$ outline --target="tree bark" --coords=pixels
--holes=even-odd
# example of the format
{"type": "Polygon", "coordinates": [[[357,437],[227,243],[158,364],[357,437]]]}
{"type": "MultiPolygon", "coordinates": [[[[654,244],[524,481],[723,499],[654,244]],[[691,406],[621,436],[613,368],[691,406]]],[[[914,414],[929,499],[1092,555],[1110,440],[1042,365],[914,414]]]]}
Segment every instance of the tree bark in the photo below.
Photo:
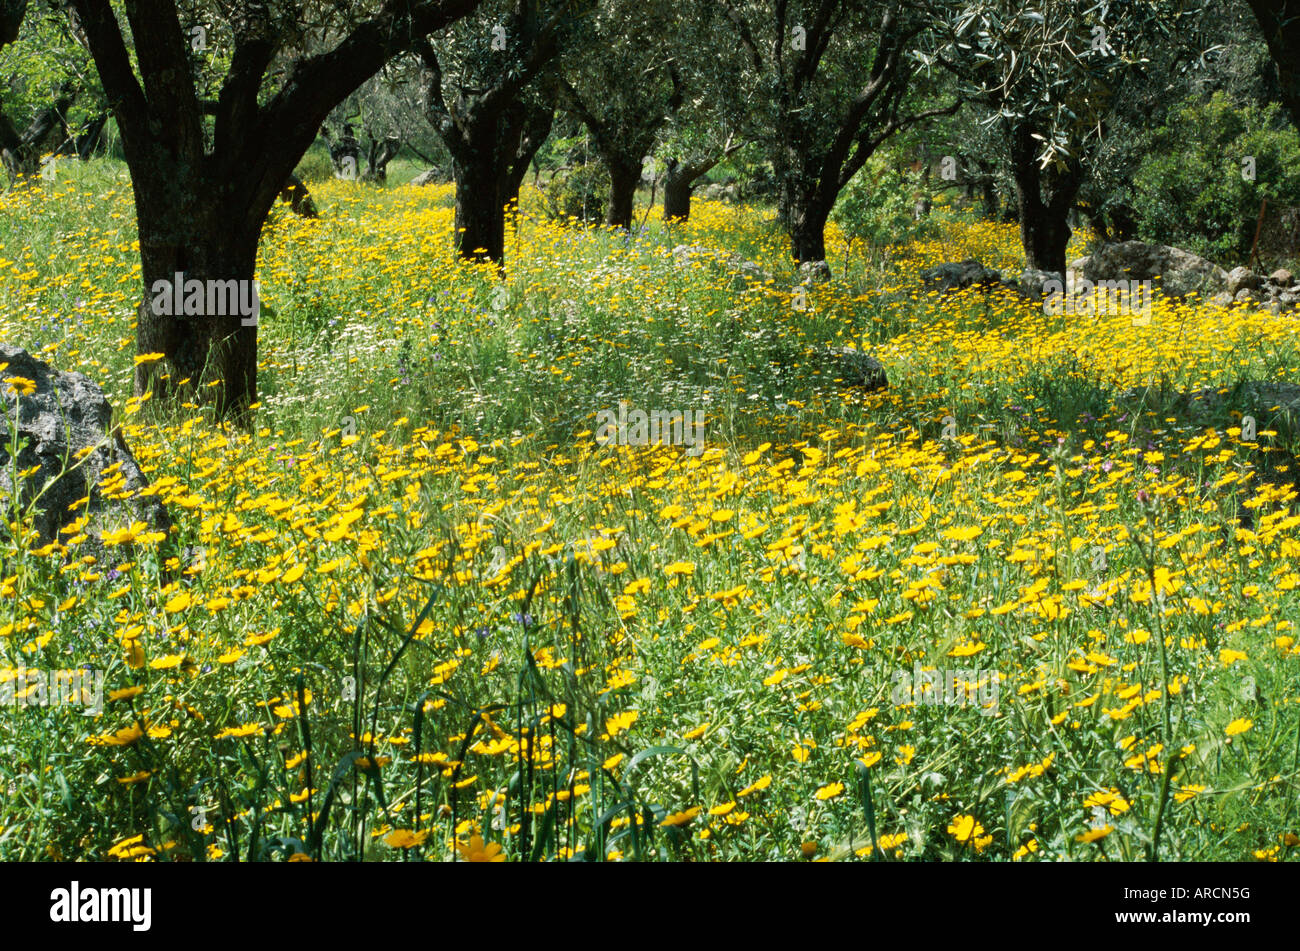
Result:
{"type": "Polygon", "coordinates": [[[455,218],[456,246],[461,257],[479,262],[490,261],[501,267],[504,262],[505,217],[509,209],[517,208],[520,187],[530,162],[549,134],[554,114],[553,106],[546,102],[516,100],[499,107],[471,106],[460,113],[460,122],[450,129],[444,124],[438,128],[451,155],[456,191],[455,218]]]}
{"type": "Polygon", "coordinates": [[[65,83],[54,102],[37,113],[21,133],[16,130],[6,116],[0,115],[0,157],[12,181],[25,177],[35,176],[40,170],[40,156],[47,151],[53,151],[55,143],[67,136],[66,113],[76,99],[76,89],[69,83],[65,83]]]}
{"type": "Polygon", "coordinates": [[[478,262],[490,261],[502,268],[504,261],[505,218],[508,206],[517,204],[519,187],[529,162],[549,132],[551,111],[549,107],[516,99],[497,105],[481,100],[473,104],[462,104],[457,124],[441,123],[438,130],[452,158],[452,167],[456,190],[455,215],[455,245],[462,258],[478,262]]]}
{"type": "Polygon", "coordinates": [[[502,186],[505,207],[511,213],[517,213],[521,185],[531,163],[549,135],[553,126],[555,111],[553,100],[548,96],[539,101],[521,101],[515,120],[520,124],[515,155],[505,172],[505,179],[502,186]]]}
{"type": "Polygon", "coordinates": [[[790,210],[790,231],[792,255],[797,265],[814,261],[826,261],[825,243],[825,229],[830,209],[824,202],[817,199],[798,200],[790,210]]]}
{"type": "Polygon", "coordinates": [[[610,186],[606,212],[606,225],[615,228],[630,230],[633,222],[636,190],[640,182],[644,158],[625,153],[616,157],[611,156],[605,160],[610,178],[610,186]]]}
{"type": "Polygon", "coordinates": [[[68,136],[60,146],[56,149],[54,154],[74,156],[83,161],[89,160],[100,147],[103,136],[103,130],[107,122],[108,113],[102,113],[87,122],[80,130],[68,136]]]}
{"type": "Polygon", "coordinates": [[[997,221],[1000,213],[999,201],[996,188],[996,166],[990,161],[983,159],[977,158],[972,160],[972,164],[979,174],[971,177],[971,185],[979,196],[981,204],[981,214],[987,220],[997,221]]]}
{"type": "Polygon", "coordinates": [[[1017,194],[1021,240],[1028,268],[1064,274],[1066,270],[1066,251],[1072,232],[1068,220],[1082,180],[1081,167],[1073,160],[1065,168],[1051,167],[1044,171],[1039,166],[1037,141],[1032,126],[1022,124],[1009,131],[1009,142],[1017,194]]]}
{"type": "Polygon", "coordinates": [[[551,117],[533,115],[533,108],[549,108],[545,103],[530,102],[525,88],[543,73],[559,51],[555,19],[538,28],[522,6],[507,31],[516,45],[509,54],[514,64],[497,83],[484,91],[459,87],[452,107],[445,101],[441,65],[427,37],[417,41],[414,47],[425,67],[423,85],[424,113],[450,152],[456,189],[454,245],[462,259],[492,262],[503,270],[506,202],[517,203],[518,188],[529,161],[549,132],[551,117]],[[541,139],[532,139],[540,130],[541,139]],[[518,161],[524,151],[528,157],[518,161]]]}
{"type": "Polygon", "coordinates": [[[1294,125],[1300,129],[1300,3],[1295,0],[1247,0],[1258,22],[1264,39],[1278,73],[1281,96],[1294,125]]]}
{"type": "Polygon", "coordinates": [[[304,218],[314,219],[318,217],[318,213],[307,187],[296,174],[291,174],[288,178],[285,186],[280,195],[281,199],[289,202],[293,213],[304,218]]]}
{"type": "MultiPolygon", "coordinates": [[[[813,4],[814,14],[799,24],[803,41],[795,53],[787,52],[787,6],[778,3],[775,18],[761,21],[764,29],[775,25],[774,44],[764,43],[736,4],[723,5],[756,72],[773,91],[774,116],[764,124],[764,137],[777,186],[781,223],[790,236],[792,257],[799,263],[825,259],[824,227],[837,195],[890,136],[912,124],[955,112],[961,103],[904,115],[901,111],[918,65],[908,54],[916,37],[927,28],[928,22],[905,5],[881,5],[873,55],[862,59],[866,66],[855,93],[839,97],[842,106],[830,114],[814,114],[812,92],[824,77],[825,54],[837,30],[842,29],[846,7],[833,3],[813,4]]],[[[832,80],[839,87],[854,80],[839,75],[832,80]]]]}
{"type": "Polygon", "coordinates": [[[779,193],[779,215],[790,238],[792,256],[796,264],[825,260],[825,226],[835,199],[835,193],[827,199],[818,174],[804,168],[799,149],[783,150],[785,160],[777,170],[779,193]]]}
{"type": "Polygon", "coordinates": [[[479,262],[489,261],[501,265],[504,259],[504,197],[502,187],[506,179],[506,165],[495,140],[497,124],[482,121],[472,142],[447,143],[451,155],[456,192],[455,205],[455,245],[462,258],[479,262]]]}
{"type": "Polygon", "coordinates": [[[611,110],[596,105],[594,100],[585,99],[572,84],[562,80],[566,108],[580,119],[589,131],[595,151],[600,157],[610,177],[605,223],[614,228],[631,229],[636,189],[640,182],[644,157],[652,152],[660,129],[670,114],[679,110],[684,98],[684,90],[676,70],[670,67],[667,72],[671,82],[671,89],[665,101],[658,102],[650,95],[634,111],[611,110]]]}
{"type": "Polygon", "coordinates": [[[998,220],[1000,213],[999,201],[995,181],[990,178],[981,183],[981,193],[982,215],[987,220],[994,221],[998,220]]]}
{"type": "Polygon", "coordinates": [[[386,169],[388,164],[397,155],[401,148],[401,139],[393,134],[380,139],[372,137],[367,150],[367,167],[362,177],[363,181],[378,183],[386,183],[386,169]]]}
{"type": "Polygon", "coordinates": [[[1019,218],[1021,240],[1028,268],[1052,272],[1064,273],[1066,269],[1066,249],[1072,233],[1067,220],[1067,214],[1054,211],[1052,206],[1037,199],[1031,189],[1020,181],[1021,176],[1017,174],[1017,190],[1020,213],[1019,218]]]}
{"type": "Polygon", "coordinates": [[[178,207],[166,189],[137,189],[137,216],[140,233],[141,262],[146,295],[138,310],[137,351],[142,354],[162,353],[164,361],[140,363],[135,370],[135,390],[139,395],[152,389],[155,399],[197,400],[214,381],[212,400],[218,416],[239,418],[256,399],[257,326],[245,326],[242,314],[208,312],[198,315],[158,313],[156,294],[161,282],[171,289],[180,274],[183,281],[236,281],[245,298],[251,297],[260,227],[231,225],[228,206],[215,196],[201,195],[178,207]]]}
{"type": "Polygon", "coordinates": [[[74,145],[78,158],[83,161],[89,160],[101,147],[103,140],[103,131],[109,118],[107,113],[102,113],[90,121],[86,128],[82,130],[74,140],[74,145]]]}
{"type": "Polygon", "coordinates": [[[362,171],[360,164],[361,146],[350,124],[345,123],[339,136],[335,137],[327,126],[322,125],[321,130],[326,142],[336,178],[354,181],[361,177],[362,171]]]}
{"type": "Polygon", "coordinates": [[[160,314],[154,292],[157,281],[173,282],[178,272],[187,281],[252,282],[261,230],[284,185],[334,107],[396,55],[410,49],[415,37],[441,29],[471,10],[479,0],[397,0],[382,5],[325,52],[283,56],[289,36],[263,3],[240,5],[228,67],[214,103],[202,101],[193,76],[187,35],[173,0],[131,0],[125,6],[134,51],[130,51],[110,0],[71,0],[118,126],[135,196],[145,300],[140,305],[137,340],[139,354],[162,354],[161,359],[142,361],[135,370],[136,395],[152,389],[158,398],[211,402],[221,416],[248,425],[256,398],[257,327],[244,325],[244,318],[204,307],[191,316],[160,314]],[[278,80],[267,90],[267,73],[275,66],[278,80]]]}
{"type": "Polygon", "coordinates": [[[664,199],[663,218],[665,222],[689,220],[691,200],[696,181],[711,170],[720,162],[728,158],[743,146],[745,142],[735,142],[730,135],[718,153],[692,161],[682,162],[675,158],[670,159],[664,179],[664,199]]]}
{"type": "Polygon", "coordinates": [[[663,205],[663,220],[667,223],[688,221],[690,216],[691,200],[695,179],[687,176],[688,169],[673,158],[669,164],[663,183],[664,190],[663,205]]]}

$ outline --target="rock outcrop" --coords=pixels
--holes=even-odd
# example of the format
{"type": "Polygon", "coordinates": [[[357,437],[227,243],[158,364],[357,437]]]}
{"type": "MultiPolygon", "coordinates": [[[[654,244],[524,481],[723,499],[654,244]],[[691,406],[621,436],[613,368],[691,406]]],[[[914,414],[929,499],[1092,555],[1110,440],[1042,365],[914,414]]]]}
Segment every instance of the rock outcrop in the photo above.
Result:
{"type": "Polygon", "coordinates": [[[1224,290],[1210,299],[1213,304],[1226,307],[1235,304],[1253,305],[1265,308],[1275,313],[1295,309],[1300,302],[1300,285],[1289,270],[1277,269],[1266,277],[1241,265],[1228,273],[1224,290]]]}
{"type": "Polygon", "coordinates": [[[994,269],[986,267],[973,258],[958,262],[948,262],[923,270],[920,274],[924,290],[942,293],[963,289],[973,286],[994,286],[1002,283],[1001,274],[994,269]]]}
{"type": "Polygon", "coordinates": [[[1083,279],[1094,282],[1122,280],[1131,281],[1152,280],[1154,287],[1168,296],[1181,298],[1195,293],[1207,298],[1224,291],[1228,284],[1229,274],[1213,263],[1192,253],[1173,247],[1136,241],[1102,245],[1090,256],[1071,262],[1070,269],[1078,272],[1083,279]]]}
{"type": "Polygon", "coordinates": [[[100,532],[142,522],[151,531],[169,532],[172,520],[158,498],[140,494],[149,484],[119,430],[111,428],[112,410],[100,387],[81,374],[59,371],[20,348],[0,344],[0,387],[3,391],[3,414],[0,418],[0,497],[7,502],[14,497],[13,473],[16,467],[19,482],[18,501],[44,545],[58,537],[61,529],[84,515],[89,517],[83,530],[89,537],[89,554],[98,551],[100,532]]]}
{"type": "Polygon", "coordinates": [[[884,366],[876,358],[856,349],[846,348],[829,348],[822,354],[833,376],[846,386],[863,388],[869,392],[886,389],[888,384],[884,366]]]}
{"type": "Polygon", "coordinates": [[[435,167],[422,172],[410,181],[410,185],[423,187],[432,184],[446,184],[452,180],[451,175],[443,169],[435,167]]]}

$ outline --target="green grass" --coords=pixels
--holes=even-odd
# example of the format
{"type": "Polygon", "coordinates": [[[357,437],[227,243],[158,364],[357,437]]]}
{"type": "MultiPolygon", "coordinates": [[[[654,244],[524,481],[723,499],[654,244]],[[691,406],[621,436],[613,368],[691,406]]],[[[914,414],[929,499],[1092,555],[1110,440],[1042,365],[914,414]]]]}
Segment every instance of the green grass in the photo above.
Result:
{"type": "Polygon", "coordinates": [[[1245,399],[1241,379],[1297,380],[1300,360],[1288,320],[1160,303],[1149,329],[1117,316],[1071,321],[998,296],[922,297],[915,274],[933,261],[978,254],[1003,270],[1016,267],[1015,231],[940,209],[942,240],[850,251],[832,234],[834,279],[793,307],[796,274],[767,210],[699,203],[688,226],[666,232],[653,214],[635,238],[546,222],[530,190],[503,280],[454,260],[449,188],[383,187],[313,179],[321,221],[303,223],[278,208],[263,240],[258,421],[251,434],[212,424],[203,411],[132,400],[134,222],[120,167],[95,163],[67,170],[70,182],[9,199],[0,239],[6,281],[3,337],[102,383],[178,526],[174,538],[113,549],[113,564],[89,565],[23,540],[17,514],[2,548],[0,643],[10,666],[99,668],[118,695],[97,718],[49,705],[0,712],[0,858],[445,859],[477,833],[511,858],[795,859],[808,842],[823,856],[898,859],[1290,859],[1300,741],[1295,636],[1300,576],[1289,465],[1295,434],[1245,399]],[[595,414],[622,401],[643,408],[707,411],[707,453],[594,446],[595,414]],[[996,671],[998,707],[899,702],[893,688],[916,665],[996,671]],[[873,351],[887,366],[890,390],[868,395],[837,384],[821,348],[851,342],[873,351]],[[772,283],[747,281],[725,263],[730,254],[758,262],[772,283]],[[1225,396],[1211,408],[1189,408],[1178,394],[1213,386],[1225,396]],[[717,248],[720,260],[674,261],[680,243],[717,248]],[[1243,412],[1259,413],[1259,439],[1242,442],[1243,412]]]}

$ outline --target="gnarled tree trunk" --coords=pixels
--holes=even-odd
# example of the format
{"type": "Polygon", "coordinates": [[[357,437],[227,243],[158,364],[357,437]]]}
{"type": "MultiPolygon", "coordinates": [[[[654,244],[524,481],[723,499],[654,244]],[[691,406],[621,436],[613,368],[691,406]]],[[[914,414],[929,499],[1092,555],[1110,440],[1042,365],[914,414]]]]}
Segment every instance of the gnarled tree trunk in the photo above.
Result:
{"type": "Polygon", "coordinates": [[[1258,22],[1264,39],[1278,72],[1281,97],[1295,126],[1300,129],[1300,0],[1247,0],[1258,22]]]}
{"type": "Polygon", "coordinates": [[[461,257],[471,260],[501,263],[504,258],[504,214],[505,198],[503,191],[508,166],[499,137],[500,116],[487,116],[480,113],[461,127],[466,134],[453,140],[444,139],[451,154],[456,191],[455,206],[455,245],[461,257]]]}
{"type": "Polygon", "coordinates": [[[545,103],[517,99],[498,106],[483,102],[466,107],[459,113],[461,121],[453,126],[442,124],[438,129],[451,155],[456,191],[455,215],[456,247],[463,258],[479,261],[491,261],[500,266],[504,259],[505,217],[508,209],[517,206],[519,188],[529,163],[549,133],[554,108],[545,103]]]}
{"type": "Polygon", "coordinates": [[[694,161],[682,162],[675,158],[670,158],[664,179],[663,220],[668,223],[689,220],[691,199],[696,181],[724,159],[729,157],[741,147],[742,143],[733,143],[730,136],[718,154],[694,161]]]}
{"type": "Polygon", "coordinates": [[[65,83],[52,104],[40,110],[24,130],[20,133],[5,116],[0,113],[0,159],[4,165],[11,181],[36,175],[40,170],[40,158],[45,152],[54,150],[55,144],[67,137],[66,113],[76,99],[76,90],[71,83],[65,83]]]}
{"type": "Polygon", "coordinates": [[[675,159],[670,160],[663,182],[664,189],[663,206],[663,219],[667,224],[676,221],[683,222],[689,219],[694,182],[699,176],[689,177],[687,168],[675,159]]]}
{"type": "Polygon", "coordinates": [[[572,84],[562,80],[566,108],[579,118],[589,131],[594,148],[605,166],[610,178],[605,224],[614,228],[630,229],[633,222],[636,189],[640,183],[644,159],[653,150],[659,131],[669,116],[680,108],[685,94],[677,70],[670,67],[667,71],[672,89],[665,100],[657,101],[650,95],[633,110],[608,109],[596,102],[594,97],[584,98],[572,84]]]}
{"type": "Polygon", "coordinates": [[[550,24],[515,51],[525,58],[498,83],[485,91],[460,87],[451,106],[445,101],[441,65],[431,43],[423,39],[414,46],[425,67],[424,86],[424,112],[450,153],[456,189],[455,220],[455,245],[460,256],[469,260],[494,262],[499,270],[503,268],[506,205],[517,203],[519,185],[529,162],[549,132],[551,116],[535,111],[552,109],[544,91],[539,102],[526,93],[527,85],[541,74],[558,53],[558,45],[550,24]]]}
{"type": "Polygon", "coordinates": [[[790,238],[792,256],[796,264],[825,260],[825,229],[835,198],[834,193],[828,198],[816,173],[805,169],[800,155],[789,155],[781,168],[777,169],[779,193],[779,214],[790,238]]]}
{"type": "MultiPolygon", "coordinates": [[[[164,361],[140,363],[135,370],[136,393],[152,390],[156,399],[193,400],[204,394],[208,383],[219,382],[211,397],[218,415],[240,417],[256,399],[257,340],[256,313],[244,314],[224,292],[232,286],[245,302],[253,299],[255,264],[261,226],[247,219],[231,221],[231,204],[223,200],[229,189],[198,187],[184,191],[137,182],[136,200],[145,295],[137,314],[137,352],[164,354],[164,361]],[[159,292],[185,298],[183,285],[179,296],[171,289],[178,282],[199,281],[205,289],[203,314],[177,314],[166,300],[159,307],[159,292]],[[205,288],[217,281],[218,297],[211,299],[205,288]]],[[[186,176],[182,173],[177,184],[184,184],[186,176]]]]}
{"type": "Polygon", "coordinates": [[[388,164],[399,152],[402,144],[400,138],[394,135],[390,135],[380,139],[372,138],[367,150],[367,165],[362,177],[363,181],[378,183],[384,183],[386,179],[386,169],[388,164]]]}
{"type": "Polygon", "coordinates": [[[606,225],[627,230],[631,229],[633,221],[636,189],[640,182],[644,158],[626,154],[606,157],[605,161],[610,179],[610,186],[606,212],[606,225]]]}
{"type": "Polygon", "coordinates": [[[256,398],[257,328],[230,295],[252,304],[257,246],[267,215],[332,109],[393,57],[410,48],[414,37],[441,29],[475,7],[477,0],[446,0],[384,4],[329,49],[299,56],[285,48],[289,37],[264,4],[241,4],[227,70],[214,103],[202,99],[193,77],[187,36],[173,1],[131,0],[125,5],[133,48],[129,50],[115,7],[106,0],[71,0],[118,126],[135,196],[145,299],[139,308],[138,353],[160,357],[138,362],[134,381],[137,395],[151,390],[156,397],[211,403],[220,415],[248,425],[256,398]],[[224,303],[214,307],[214,296],[205,292],[188,314],[168,313],[160,294],[175,284],[179,280],[216,286],[224,303]],[[268,72],[274,64],[279,82],[267,90],[268,72]]]}
{"type": "Polygon", "coordinates": [[[321,131],[326,140],[329,154],[336,178],[355,181],[359,179],[362,171],[360,165],[361,148],[352,126],[345,122],[340,135],[335,136],[328,127],[322,124],[321,131]]]}
{"type": "Polygon", "coordinates": [[[521,185],[531,163],[549,135],[553,126],[555,111],[552,95],[547,94],[538,100],[521,102],[515,120],[519,127],[515,157],[506,170],[502,190],[505,200],[505,207],[510,212],[517,212],[521,185]]]}
{"type": "Polygon", "coordinates": [[[296,174],[291,174],[280,194],[282,200],[289,202],[292,212],[301,217],[313,219],[318,218],[318,213],[307,187],[296,174]]]}
{"type": "Polygon", "coordinates": [[[1066,270],[1066,251],[1072,232],[1068,221],[1082,181],[1082,172],[1077,160],[1073,160],[1064,168],[1050,167],[1046,170],[1041,169],[1038,160],[1038,141],[1031,126],[1022,124],[1009,131],[1009,140],[1019,211],[1020,234],[1028,268],[1064,274],[1066,270]]]}
{"type": "Polygon", "coordinates": [[[826,261],[825,230],[830,210],[825,203],[817,199],[811,199],[800,203],[791,209],[791,224],[790,231],[792,255],[797,264],[816,261],[826,261]]]}
{"type": "Polygon", "coordinates": [[[72,140],[72,149],[80,160],[87,161],[100,149],[103,139],[103,132],[109,117],[107,113],[103,113],[91,119],[87,124],[72,140]]]}

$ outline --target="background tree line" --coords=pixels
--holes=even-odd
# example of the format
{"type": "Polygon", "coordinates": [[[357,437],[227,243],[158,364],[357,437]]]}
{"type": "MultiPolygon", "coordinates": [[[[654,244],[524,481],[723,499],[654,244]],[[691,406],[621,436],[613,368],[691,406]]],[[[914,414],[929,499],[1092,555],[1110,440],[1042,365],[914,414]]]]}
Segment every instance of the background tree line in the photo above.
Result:
{"type": "Polygon", "coordinates": [[[1224,258],[1242,255],[1257,204],[1300,205],[1293,169],[1300,154],[1300,0],[685,0],[374,0],[342,6],[306,0],[0,0],[0,156],[15,188],[39,176],[48,154],[86,157],[105,147],[127,163],[134,191],[143,272],[136,349],[165,358],[138,366],[135,387],[162,400],[207,399],[219,414],[243,421],[257,398],[257,328],[226,316],[178,317],[153,312],[149,287],[178,273],[201,280],[252,280],[262,228],[309,150],[327,146],[337,173],[382,183],[389,163],[402,151],[445,169],[457,189],[453,240],[461,256],[505,268],[505,227],[529,170],[581,189],[608,227],[634,228],[638,188],[651,182],[669,222],[689,217],[692,192],[719,167],[731,168],[758,199],[771,201],[795,262],[810,276],[826,277],[826,225],[835,215],[852,235],[880,242],[922,226],[933,192],[961,191],[989,217],[1018,221],[1028,269],[1062,273],[1068,240],[1082,221],[1106,241],[1144,235],[1224,258]],[[1253,178],[1238,174],[1249,156],[1253,178]]]}

